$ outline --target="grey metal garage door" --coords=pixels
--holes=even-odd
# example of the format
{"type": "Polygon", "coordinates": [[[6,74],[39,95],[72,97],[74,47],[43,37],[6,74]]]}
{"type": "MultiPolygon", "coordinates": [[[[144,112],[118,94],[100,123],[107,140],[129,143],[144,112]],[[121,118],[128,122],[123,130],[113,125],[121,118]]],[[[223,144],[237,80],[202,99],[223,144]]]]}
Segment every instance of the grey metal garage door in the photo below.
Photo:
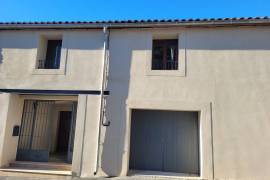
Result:
{"type": "Polygon", "coordinates": [[[199,174],[199,139],[198,116],[198,112],[163,111],[159,110],[133,110],[132,115],[131,141],[130,154],[130,169],[140,170],[174,172],[192,174],[199,174]]]}

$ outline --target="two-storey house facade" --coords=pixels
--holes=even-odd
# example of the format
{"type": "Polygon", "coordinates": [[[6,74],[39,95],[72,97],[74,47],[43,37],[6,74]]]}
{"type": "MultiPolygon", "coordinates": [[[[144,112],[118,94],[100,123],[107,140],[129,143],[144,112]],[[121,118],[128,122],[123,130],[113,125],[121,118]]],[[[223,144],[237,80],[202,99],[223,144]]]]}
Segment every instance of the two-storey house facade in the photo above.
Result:
{"type": "Polygon", "coordinates": [[[270,85],[270,18],[259,18],[187,20],[80,22],[0,23],[0,167],[8,169],[16,165],[38,164],[58,164],[68,169],[68,174],[81,177],[104,176],[148,175],[173,176],[200,179],[265,179],[269,177],[270,156],[268,155],[270,135],[269,127],[270,85]]]}

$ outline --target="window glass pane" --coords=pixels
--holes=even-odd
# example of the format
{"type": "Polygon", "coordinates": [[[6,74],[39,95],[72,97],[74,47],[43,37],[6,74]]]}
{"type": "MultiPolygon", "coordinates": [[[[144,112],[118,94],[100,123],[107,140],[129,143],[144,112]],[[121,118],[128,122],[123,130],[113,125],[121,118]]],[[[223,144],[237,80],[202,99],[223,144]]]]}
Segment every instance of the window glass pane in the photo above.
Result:
{"type": "Polygon", "coordinates": [[[60,65],[61,50],[62,44],[62,40],[48,40],[46,56],[44,69],[59,69],[60,65]]]}
{"type": "Polygon", "coordinates": [[[154,41],[153,46],[153,56],[152,65],[152,69],[162,69],[162,62],[164,53],[163,46],[160,42],[156,41],[154,41]]]}
{"type": "Polygon", "coordinates": [[[172,39],[168,40],[153,40],[152,60],[152,70],[177,70],[178,68],[178,40],[176,39],[170,40],[172,39]]]}

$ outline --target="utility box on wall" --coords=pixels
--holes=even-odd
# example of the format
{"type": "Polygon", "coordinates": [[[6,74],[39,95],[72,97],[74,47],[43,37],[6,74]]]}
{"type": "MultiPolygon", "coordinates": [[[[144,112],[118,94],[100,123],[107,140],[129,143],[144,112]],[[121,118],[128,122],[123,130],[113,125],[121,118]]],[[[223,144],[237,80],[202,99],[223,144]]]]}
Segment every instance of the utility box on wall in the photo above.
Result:
{"type": "Polygon", "coordinates": [[[19,125],[15,125],[13,128],[12,136],[19,136],[20,128],[20,126],[19,125]]]}

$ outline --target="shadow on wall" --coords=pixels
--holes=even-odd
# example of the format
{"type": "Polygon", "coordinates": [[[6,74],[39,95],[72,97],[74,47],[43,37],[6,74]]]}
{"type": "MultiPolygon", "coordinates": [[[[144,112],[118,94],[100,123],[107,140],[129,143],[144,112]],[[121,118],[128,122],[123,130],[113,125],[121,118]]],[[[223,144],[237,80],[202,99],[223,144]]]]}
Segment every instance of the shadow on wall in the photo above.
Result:
{"type": "Polygon", "coordinates": [[[270,50],[270,42],[269,44],[270,37],[268,36],[269,32],[269,29],[259,28],[245,28],[247,29],[241,28],[236,29],[226,28],[228,29],[222,28],[218,29],[207,29],[209,30],[201,29],[196,29],[187,32],[187,36],[188,40],[186,48],[192,50],[270,50]]]}
{"type": "MultiPolygon", "coordinates": [[[[107,105],[106,116],[109,121],[111,121],[111,125],[106,128],[106,132],[104,138],[103,149],[101,157],[101,167],[104,172],[110,176],[114,176],[119,174],[121,170],[121,160],[119,152],[121,152],[124,146],[123,142],[122,135],[125,131],[126,122],[124,121],[126,116],[126,111],[125,102],[128,96],[129,89],[130,73],[132,53],[132,49],[130,48],[126,49],[124,53],[119,51],[123,48],[116,49],[113,45],[116,40],[112,35],[110,42],[114,42],[110,44],[110,61],[114,61],[110,65],[110,71],[109,75],[108,88],[110,91],[110,95],[107,99],[107,105]],[[121,58],[117,57],[117,55],[121,54],[121,58]]],[[[128,44],[121,44],[127,47],[128,47],[128,44]]]]}
{"type": "Polygon", "coordinates": [[[117,32],[111,33],[110,44],[110,70],[109,75],[108,90],[110,90],[110,94],[107,99],[107,103],[106,114],[107,119],[111,121],[111,125],[108,127],[103,127],[103,132],[106,128],[106,131],[104,136],[103,151],[99,153],[101,153],[101,158],[100,158],[102,170],[109,176],[119,176],[123,168],[124,164],[122,164],[124,153],[126,153],[124,149],[125,145],[125,136],[127,119],[126,118],[127,114],[126,101],[128,98],[130,91],[130,80],[132,64],[136,61],[141,59],[134,59],[134,51],[149,50],[149,44],[147,38],[143,37],[137,33],[137,35],[126,33],[121,33],[117,32]]]}
{"type": "Polygon", "coordinates": [[[13,49],[32,49],[37,47],[37,43],[35,34],[34,33],[19,31],[10,31],[8,32],[1,32],[0,41],[0,48],[13,49]]]}
{"type": "Polygon", "coordinates": [[[3,59],[2,48],[0,48],[0,64],[4,63],[3,62],[3,59]]]}
{"type": "MultiPolygon", "coordinates": [[[[269,42],[270,40],[269,33],[269,29],[263,28],[236,28],[232,30],[231,28],[212,28],[210,29],[192,29],[187,32],[188,41],[187,46],[188,49],[201,50],[269,50],[270,46],[269,42]]],[[[72,49],[87,50],[93,50],[102,49],[103,45],[103,34],[102,30],[84,31],[82,30],[81,32],[77,31],[68,33],[64,38],[68,39],[68,48],[72,49]]],[[[1,47],[11,49],[31,49],[37,47],[36,35],[32,33],[20,31],[20,33],[17,31],[10,32],[4,33],[1,32],[2,36],[0,37],[1,47]]],[[[121,35],[119,38],[123,38],[121,35]]]]}
{"type": "MultiPolygon", "coordinates": [[[[102,30],[95,30],[90,32],[88,31],[83,31],[79,32],[77,31],[66,33],[63,37],[63,41],[66,41],[65,42],[62,47],[65,48],[81,50],[91,50],[96,51],[98,48],[98,50],[102,50],[103,44],[103,34],[102,30]]],[[[0,40],[1,44],[0,43],[0,48],[13,49],[31,49],[36,48],[38,47],[39,35],[38,37],[35,33],[24,31],[12,31],[8,32],[1,32],[0,40]]]]}

